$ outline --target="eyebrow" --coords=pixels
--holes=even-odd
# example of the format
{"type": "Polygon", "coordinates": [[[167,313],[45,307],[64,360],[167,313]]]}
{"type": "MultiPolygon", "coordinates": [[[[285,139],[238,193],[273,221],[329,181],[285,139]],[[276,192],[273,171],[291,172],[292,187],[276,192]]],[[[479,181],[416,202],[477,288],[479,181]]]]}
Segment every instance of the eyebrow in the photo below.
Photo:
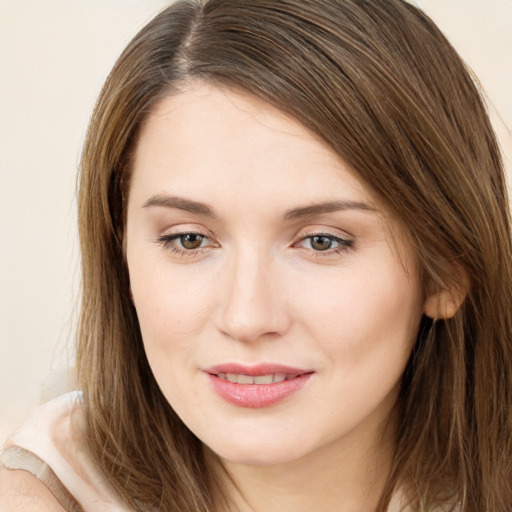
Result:
{"type": "Polygon", "coordinates": [[[151,197],[144,203],[143,208],[155,206],[180,209],[191,213],[205,216],[213,218],[217,217],[212,207],[204,203],[191,200],[182,197],[161,195],[156,195],[151,197]]]}
{"type": "Polygon", "coordinates": [[[303,218],[312,217],[319,214],[328,213],[339,211],[352,210],[360,210],[370,212],[377,212],[376,208],[371,205],[370,204],[358,201],[342,200],[338,200],[334,201],[330,201],[292,209],[287,211],[284,216],[284,220],[287,221],[295,220],[303,218]]]}
{"type": "MultiPolygon", "coordinates": [[[[370,204],[358,201],[342,200],[335,200],[296,208],[286,211],[283,217],[283,221],[290,221],[336,211],[354,210],[359,210],[369,212],[377,212],[376,208],[370,204]]],[[[195,214],[205,216],[212,218],[217,218],[213,208],[208,204],[176,196],[156,195],[150,198],[144,203],[143,208],[155,206],[180,209],[195,214]]]]}

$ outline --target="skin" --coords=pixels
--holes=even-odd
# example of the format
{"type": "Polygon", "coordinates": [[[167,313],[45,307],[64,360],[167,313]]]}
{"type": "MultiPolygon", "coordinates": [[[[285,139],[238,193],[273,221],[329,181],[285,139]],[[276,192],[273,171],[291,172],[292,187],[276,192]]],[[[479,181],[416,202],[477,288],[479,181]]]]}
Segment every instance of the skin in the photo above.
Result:
{"type": "Polygon", "coordinates": [[[264,511],[272,510],[357,512],[375,510],[388,471],[393,450],[393,410],[400,382],[427,302],[421,295],[414,259],[397,221],[386,213],[373,193],[335,153],[296,121],[253,96],[192,82],[180,92],[161,101],[145,123],[136,149],[128,205],[126,251],[133,297],[148,359],[159,386],[182,420],[221,460],[229,474],[228,487],[239,510],[264,511]],[[230,405],[213,390],[204,369],[228,361],[246,364],[279,363],[314,371],[302,390],[271,407],[252,409],[230,405]],[[346,201],[345,208],[284,220],[287,211],[338,200],[346,201]],[[181,238],[163,243],[160,237],[193,232],[204,236],[198,249],[184,248],[181,238]],[[170,207],[169,196],[207,204],[215,216],[185,209],[184,203],[170,207]],[[314,244],[313,235],[324,235],[323,245],[314,244]]]}
{"type": "Polygon", "coordinates": [[[0,510],[13,512],[17,511],[24,512],[65,512],[65,510],[60,504],[54,496],[37,477],[26,471],[22,470],[8,470],[5,468],[0,468],[0,510]]]}

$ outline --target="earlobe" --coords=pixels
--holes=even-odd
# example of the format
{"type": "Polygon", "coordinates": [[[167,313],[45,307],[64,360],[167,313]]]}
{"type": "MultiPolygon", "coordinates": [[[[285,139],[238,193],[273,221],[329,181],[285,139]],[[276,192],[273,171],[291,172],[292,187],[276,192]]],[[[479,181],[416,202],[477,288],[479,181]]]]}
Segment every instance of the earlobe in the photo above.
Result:
{"type": "Polygon", "coordinates": [[[433,319],[448,319],[453,317],[457,312],[467,296],[469,289],[469,283],[465,275],[460,284],[450,286],[449,288],[442,288],[428,295],[424,303],[423,311],[425,315],[433,319]]]}
{"type": "Polygon", "coordinates": [[[429,296],[424,303],[424,314],[433,319],[446,319],[451,318],[456,314],[464,299],[466,294],[461,293],[454,295],[452,291],[443,289],[429,296]]]}

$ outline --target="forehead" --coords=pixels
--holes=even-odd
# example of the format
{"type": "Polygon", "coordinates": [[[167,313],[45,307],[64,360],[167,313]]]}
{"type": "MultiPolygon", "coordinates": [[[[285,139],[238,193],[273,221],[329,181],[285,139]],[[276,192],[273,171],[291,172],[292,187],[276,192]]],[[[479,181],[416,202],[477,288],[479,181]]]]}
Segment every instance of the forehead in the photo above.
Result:
{"type": "Polygon", "coordinates": [[[134,158],[132,188],[148,190],[152,187],[180,189],[184,192],[207,193],[212,196],[235,191],[246,196],[266,189],[270,201],[275,191],[280,193],[282,202],[291,197],[308,195],[311,201],[323,199],[325,194],[345,194],[375,202],[374,194],[362,182],[357,175],[334,151],[297,121],[269,104],[251,95],[201,84],[195,84],[181,92],[165,98],[158,103],[142,127],[134,158]],[[286,190],[286,197],[281,195],[286,190]]]}

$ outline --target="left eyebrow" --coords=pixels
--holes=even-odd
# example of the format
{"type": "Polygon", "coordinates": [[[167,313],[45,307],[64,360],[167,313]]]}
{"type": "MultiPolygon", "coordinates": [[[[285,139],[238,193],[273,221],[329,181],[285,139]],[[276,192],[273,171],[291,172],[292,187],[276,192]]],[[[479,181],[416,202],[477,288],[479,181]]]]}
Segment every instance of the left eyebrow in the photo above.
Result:
{"type": "Polygon", "coordinates": [[[315,216],[321,214],[334,212],[338,211],[353,210],[353,209],[375,213],[377,211],[376,208],[366,203],[357,201],[341,200],[333,201],[315,204],[308,206],[300,207],[289,210],[284,214],[284,221],[288,221],[315,216]]]}

